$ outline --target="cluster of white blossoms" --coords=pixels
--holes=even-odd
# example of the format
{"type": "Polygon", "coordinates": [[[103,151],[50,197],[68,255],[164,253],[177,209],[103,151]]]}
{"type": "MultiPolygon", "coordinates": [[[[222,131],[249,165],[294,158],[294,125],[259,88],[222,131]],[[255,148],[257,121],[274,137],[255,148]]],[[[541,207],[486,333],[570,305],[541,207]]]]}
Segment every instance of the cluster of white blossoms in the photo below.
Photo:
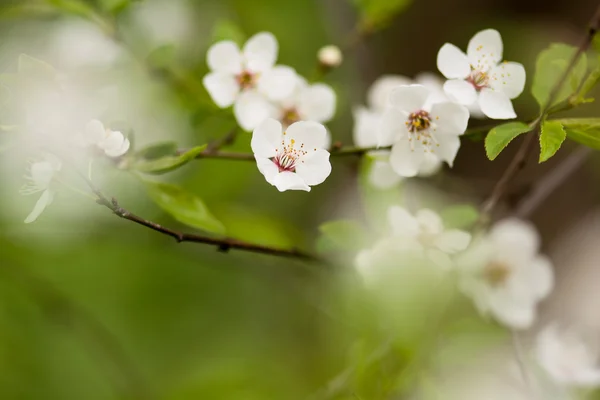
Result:
{"type": "Polygon", "coordinates": [[[82,147],[95,147],[101,151],[107,156],[113,158],[121,157],[127,153],[131,145],[129,140],[119,131],[114,131],[104,126],[103,123],[98,120],[91,120],[85,127],[82,133],[79,134],[78,141],[82,147]]]}

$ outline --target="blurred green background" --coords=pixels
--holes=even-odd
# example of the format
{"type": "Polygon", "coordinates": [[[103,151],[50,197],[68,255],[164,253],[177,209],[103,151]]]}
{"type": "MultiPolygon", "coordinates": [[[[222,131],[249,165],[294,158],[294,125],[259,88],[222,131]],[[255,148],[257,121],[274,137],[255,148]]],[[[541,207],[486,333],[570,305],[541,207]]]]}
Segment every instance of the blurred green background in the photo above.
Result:
{"type": "MultiPolygon", "coordinates": [[[[467,360],[481,347],[504,340],[502,331],[476,317],[470,305],[456,299],[444,282],[434,291],[428,273],[407,276],[391,293],[405,295],[382,313],[375,299],[365,296],[352,274],[351,260],[332,267],[232,250],[225,255],[206,245],[182,244],[116,217],[87,199],[65,194],[32,226],[21,223],[34,200],[18,196],[23,165],[3,162],[0,220],[0,399],[88,400],[127,399],[393,399],[408,398],[419,386],[431,395],[435,367],[467,360]],[[442,337],[446,351],[437,351],[442,337]]],[[[202,144],[226,134],[235,123],[230,115],[205,106],[208,98],[201,85],[207,48],[222,35],[272,31],[280,41],[280,61],[308,77],[315,73],[317,49],[329,43],[344,45],[360,18],[350,0],[196,0],[153,0],[132,2],[115,17],[120,36],[131,53],[111,68],[91,67],[75,68],[51,44],[54,33],[73,23],[93,25],[81,18],[47,7],[46,1],[2,1],[0,11],[0,71],[12,72],[20,52],[45,60],[89,89],[83,96],[92,98],[98,88],[110,83],[120,86],[120,97],[102,115],[133,128],[137,146],[172,139],[184,146],[202,144]],[[173,54],[163,59],[155,52],[152,71],[141,65],[158,48],[173,54]]],[[[469,38],[480,29],[494,27],[503,34],[506,59],[522,62],[530,73],[537,53],[551,41],[576,43],[596,1],[418,0],[389,20],[389,26],[363,41],[345,55],[344,65],[325,78],[338,92],[338,113],[330,128],[336,141],[351,143],[352,105],[364,103],[365,90],[383,72],[412,76],[421,71],[435,71],[436,52],[446,40],[464,48],[469,38]]],[[[357,159],[334,160],[332,177],[311,192],[280,193],[266,183],[253,164],[204,159],[160,179],[180,184],[201,197],[233,237],[264,244],[313,250],[320,223],[345,216],[364,219],[365,200],[356,177],[357,159]]],[[[431,181],[446,190],[450,201],[477,201],[488,192],[510,158],[511,148],[495,164],[486,160],[482,144],[466,142],[453,170],[431,181]]],[[[547,241],[598,201],[595,169],[587,168],[535,216],[547,241]],[[558,208],[565,211],[549,220],[548,213],[558,208]]],[[[112,171],[114,178],[104,190],[133,212],[175,228],[186,229],[163,213],[145,195],[141,183],[125,173],[112,171]]],[[[538,110],[527,92],[515,102],[518,115],[530,116],[538,110]]],[[[84,1],[105,17],[118,1],[84,1]]],[[[524,186],[551,167],[543,166],[520,177],[524,186]]],[[[242,134],[232,149],[249,150],[249,134],[242,134]]],[[[87,53],[93,45],[72,46],[72,53],[87,53]]],[[[385,199],[402,202],[401,192],[391,192],[385,199]]],[[[581,111],[587,116],[599,112],[596,104],[581,111]]],[[[100,47],[90,57],[107,53],[100,47]]]]}

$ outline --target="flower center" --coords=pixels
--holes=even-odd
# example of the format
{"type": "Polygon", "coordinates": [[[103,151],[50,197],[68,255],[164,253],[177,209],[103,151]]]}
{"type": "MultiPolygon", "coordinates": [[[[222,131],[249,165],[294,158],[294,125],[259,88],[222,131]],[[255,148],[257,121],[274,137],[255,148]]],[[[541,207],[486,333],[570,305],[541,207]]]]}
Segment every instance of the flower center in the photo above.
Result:
{"type": "Polygon", "coordinates": [[[242,90],[253,89],[256,85],[258,77],[258,74],[251,73],[250,71],[246,70],[245,70],[236,76],[236,79],[238,83],[238,84],[242,90]]]}
{"type": "MultiPolygon", "coordinates": [[[[433,135],[432,129],[432,122],[430,114],[426,111],[420,110],[409,114],[408,118],[405,124],[409,133],[409,141],[411,145],[411,150],[414,150],[414,145],[415,141],[421,143],[424,147],[424,152],[433,152],[432,145],[439,146],[438,142],[433,135]]],[[[437,129],[433,128],[433,132],[437,129]]]]}
{"type": "Polygon", "coordinates": [[[494,261],[491,261],[484,269],[483,274],[483,278],[493,287],[497,287],[503,285],[508,279],[511,273],[510,268],[506,264],[494,261]]]}
{"type": "Polygon", "coordinates": [[[282,114],[281,121],[283,125],[288,126],[294,123],[299,121],[301,119],[299,114],[297,110],[294,108],[290,108],[288,109],[284,109],[283,113],[282,114]]]}
{"type": "MultiPolygon", "coordinates": [[[[298,161],[305,162],[299,159],[308,153],[308,152],[304,150],[304,144],[301,144],[300,149],[295,149],[294,146],[297,142],[292,138],[286,147],[285,141],[281,141],[282,147],[281,149],[277,148],[275,157],[271,159],[278,168],[280,173],[285,171],[290,172],[295,172],[298,161]]],[[[286,134],[284,131],[284,135],[286,134]]]]}
{"type": "Polygon", "coordinates": [[[488,73],[483,71],[479,69],[475,69],[472,65],[471,67],[471,71],[470,75],[466,79],[478,92],[485,88],[489,87],[490,77],[488,73]]]}

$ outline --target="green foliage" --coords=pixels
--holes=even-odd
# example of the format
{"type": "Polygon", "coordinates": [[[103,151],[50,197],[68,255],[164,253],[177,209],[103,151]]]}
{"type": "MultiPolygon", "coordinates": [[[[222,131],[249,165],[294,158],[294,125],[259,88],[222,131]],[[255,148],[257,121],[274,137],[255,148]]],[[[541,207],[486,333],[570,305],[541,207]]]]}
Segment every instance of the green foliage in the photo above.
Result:
{"type": "Polygon", "coordinates": [[[473,205],[467,204],[459,204],[447,207],[441,211],[440,215],[446,228],[453,229],[469,229],[476,223],[479,217],[479,211],[473,205]]]}
{"type": "Polygon", "coordinates": [[[226,40],[230,40],[236,43],[241,46],[246,40],[247,36],[238,24],[230,20],[224,19],[215,22],[212,32],[212,41],[215,42],[226,40]]]}
{"type": "Polygon", "coordinates": [[[193,160],[206,149],[207,145],[199,146],[178,155],[176,154],[176,147],[174,150],[171,143],[164,143],[142,150],[141,154],[145,154],[142,158],[135,161],[132,167],[137,171],[150,174],[163,174],[179,168],[193,160]],[[167,151],[171,151],[175,150],[168,155],[155,157],[161,153],[168,154],[167,151]],[[149,155],[153,157],[148,158],[149,155]]]}
{"type": "Polygon", "coordinates": [[[360,14],[360,20],[361,28],[365,30],[377,30],[385,27],[392,21],[395,16],[407,8],[412,2],[411,0],[352,0],[358,9],[360,14]]]}
{"type": "Polygon", "coordinates": [[[319,228],[321,235],[317,242],[317,251],[321,253],[344,251],[356,252],[360,247],[364,239],[364,229],[356,221],[350,220],[338,220],[336,221],[331,221],[321,225],[319,228]]]}
{"type": "Polygon", "coordinates": [[[506,147],[512,140],[521,134],[528,132],[531,130],[530,126],[522,122],[510,122],[496,127],[491,130],[486,137],[485,142],[486,155],[490,160],[494,160],[506,147]]]}
{"type": "MultiPolygon", "coordinates": [[[[548,48],[542,51],[538,56],[536,63],[536,70],[533,80],[532,93],[542,109],[545,106],[549,99],[551,92],[566,70],[578,48],[564,44],[554,43],[548,48]]],[[[585,76],[587,68],[587,59],[585,54],[581,54],[580,58],[572,69],[553,102],[550,107],[566,99],[575,93],[585,76]]]]}
{"type": "Polygon", "coordinates": [[[557,121],[544,121],[541,127],[541,133],[539,138],[540,142],[540,153],[539,162],[541,163],[546,161],[553,156],[554,156],[566,138],[566,133],[561,123],[557,121]]]}
{"type": "Polygon", "coordinates": [[[114,15],[116,15],[125,10],[134,0],[99,0],[100,5],[102,9],[114,15]]]}
{"type": "Polygon", "coordinates": [[[175,46],[171,44],[167,44],[159,47],[150,52],[146,59],[147,65],[154,69],[163,69],[168,67],[172,65],[175,58],[176,50],[175,46]]]}
{"type": "Polygon", "coordinates": [[[149,195],[157,205],[180,222],[191,227],[217,234],[225,234],[225,228],[221,222],[214,217],[200,198],[175,185],[165,183],[145,181],[147,191],[149,195]]]}
{"type": "Polygon", "coordinates": [[[563,126],[566,132],[567,138],[574,141],[594,149],[600,150],[600,118],[573,118],[569,119],[564,119],[554,120],[563,126]]]}

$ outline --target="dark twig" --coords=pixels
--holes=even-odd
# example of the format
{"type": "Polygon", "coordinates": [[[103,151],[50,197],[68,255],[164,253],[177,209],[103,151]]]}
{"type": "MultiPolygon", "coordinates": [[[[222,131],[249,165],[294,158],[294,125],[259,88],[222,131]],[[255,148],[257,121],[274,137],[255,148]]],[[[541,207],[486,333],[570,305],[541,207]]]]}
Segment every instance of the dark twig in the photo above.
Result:
{"type": "Polygon", "coordinates": [[[567,67],[551,91],[545,105],[540,113],[539,117],[535,119],[531,125],[531,133],[527,134],[515,156],[493,189],[489,197],[484,202],[481,207],[482,215],[489,215],[493,210],[499,201],[503,198],[507,191],[509,184],[517,173],[523,169],[526,163],[528,155],[533,147],[541,125],[562,87],[581,56],[589,47],[600,26],[600,6],[598,6],[591,21],[586,35],[582,40],[577,51],[571,59],[567,67]]]}

